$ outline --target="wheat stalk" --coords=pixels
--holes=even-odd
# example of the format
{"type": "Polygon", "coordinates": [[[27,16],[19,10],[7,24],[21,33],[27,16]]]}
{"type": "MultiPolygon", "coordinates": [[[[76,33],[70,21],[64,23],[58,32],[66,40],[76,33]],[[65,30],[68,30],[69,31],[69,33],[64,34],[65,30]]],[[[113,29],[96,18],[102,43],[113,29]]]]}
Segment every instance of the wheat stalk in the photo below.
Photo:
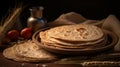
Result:
{"type": "Polygon", "coordinates": [[[1,25],[0,36],[0,41],[2,41],[2,39],[6,36],[4,35],[8,32],[7,31],[11,29],[14,24],[16,20],[20,15],[22,11],[23,7],[22,6],[16,7],[15,7],[12,12],[12,13],[9,14],[7,18],[4,19],[6,20],[3,20],[0,22],[5,24],[1,25]]]}

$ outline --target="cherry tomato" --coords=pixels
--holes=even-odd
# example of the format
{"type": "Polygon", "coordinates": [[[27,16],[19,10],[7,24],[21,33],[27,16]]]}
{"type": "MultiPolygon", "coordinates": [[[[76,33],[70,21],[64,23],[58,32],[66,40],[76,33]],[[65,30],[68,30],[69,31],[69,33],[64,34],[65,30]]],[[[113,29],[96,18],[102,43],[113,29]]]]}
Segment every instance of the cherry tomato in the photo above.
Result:
{"type": "Polygon", "coordinates": [[[18,39],[19,35],[19,34],[18,30],[10,30],[9,32],[8,30],[7,37],[10,38],[11,40],[15,40],[18,39]]]}
{"type": "Polygon", "coordinates": [[[20,36],[26,39],[30,39],[32,36],[32,29],[30,28],[24,28],[25,29],[22,29],[20,34],[22,35],[20,36]]]}

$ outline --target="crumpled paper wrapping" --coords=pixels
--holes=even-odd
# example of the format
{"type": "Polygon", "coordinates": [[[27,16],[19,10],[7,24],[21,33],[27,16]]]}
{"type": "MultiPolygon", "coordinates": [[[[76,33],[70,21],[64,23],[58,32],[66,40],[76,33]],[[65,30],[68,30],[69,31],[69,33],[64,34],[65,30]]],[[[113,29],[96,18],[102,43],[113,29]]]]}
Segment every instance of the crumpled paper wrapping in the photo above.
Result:
{"type": "Polygon", "coordinates": [[[116,33],[119,38],[119,40],[115,47],[114,48],[115,51],[120,51],[120,22],[115,15],[109,15],[105,20],[102,26],[102,28],[109,30],[115,33],[116,33]]]}
{"type": "Polygon", "coordinates": [[[80,14],[79,14],[75,12],[68,12],[70,13],[65,13],[60,15],[58,18],[53,21],[48,23],[47,26],[52,27],[54,27],[64,25],[68,25],[81,23],[87,20],[87,19],[80,14]]]}

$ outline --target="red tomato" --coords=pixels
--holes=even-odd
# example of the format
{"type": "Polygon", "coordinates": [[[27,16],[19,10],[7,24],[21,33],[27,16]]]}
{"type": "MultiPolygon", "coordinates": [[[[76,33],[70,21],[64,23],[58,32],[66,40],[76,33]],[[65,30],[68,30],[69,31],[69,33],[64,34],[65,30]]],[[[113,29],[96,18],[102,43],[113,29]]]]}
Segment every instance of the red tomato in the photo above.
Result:
{"type": "Polygon", "coordinates": [[[28,39],[32,37],[32,29],[30,28],[24,28],[25,29],[22,29],[20,34],[22,35],[20,36],[26,39],[28,39]]]}
{"type": "Polygon", "coordinates": [[[9,30],[7,34],[8,38],[11,38],[9,39],[14,40],[18,39],[19,35],[19,34],[18,30],[10,30],[10,32],[9,30]]]}

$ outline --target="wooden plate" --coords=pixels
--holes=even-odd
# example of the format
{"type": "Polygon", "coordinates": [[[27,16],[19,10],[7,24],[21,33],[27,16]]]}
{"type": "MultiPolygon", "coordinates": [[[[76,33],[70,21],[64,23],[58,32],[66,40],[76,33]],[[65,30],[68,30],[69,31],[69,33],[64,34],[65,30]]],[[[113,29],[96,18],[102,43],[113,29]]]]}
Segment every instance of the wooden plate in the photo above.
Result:
{"type": "Polygon", "coordinates": [[[114,48],[114,47],[118,41],[118,37],[113,33],[107,30],[104,31],[107,33],[108,39],[108,43],[103,47],[96,48],[92,49],[71,49],[59,48],[52,46],[45,45],[41,44],[39,34],[40,31],[44,30],[46,29],[41,29],[43,30],[40,30],[36,32],[34,34],[32,38],[35,43],[44,49],[50,52],[56,53],[57,54],[70,55],[85,55],[94,54],[108,50],[114,48]]]}

